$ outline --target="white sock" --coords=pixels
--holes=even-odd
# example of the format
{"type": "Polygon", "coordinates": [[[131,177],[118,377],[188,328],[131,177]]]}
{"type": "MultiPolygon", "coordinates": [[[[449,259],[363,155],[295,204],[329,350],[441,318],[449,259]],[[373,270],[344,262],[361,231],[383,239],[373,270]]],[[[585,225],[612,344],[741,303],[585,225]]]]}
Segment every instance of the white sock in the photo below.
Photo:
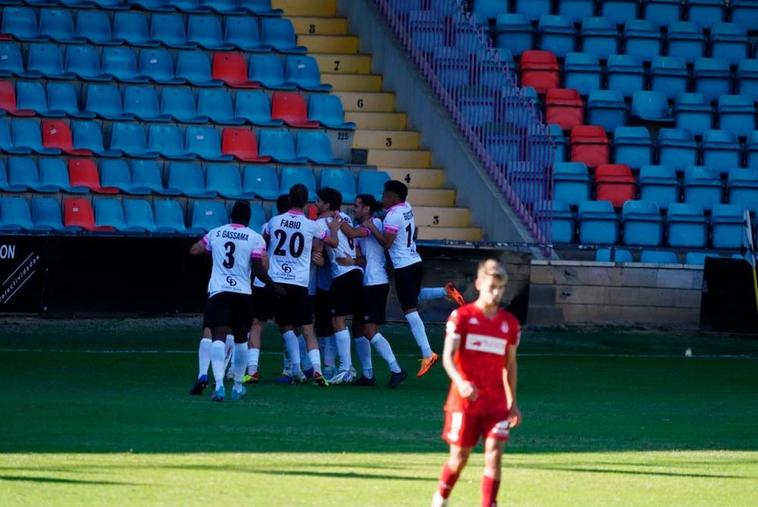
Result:
{"type": "Polygon", "coordinates": [[[323,363],[325,367],[330,368],[334,368],[335,364],[336,349],[335,346],[335,339],[333,335],[325,338],[324,337],[322,341],[324,349],[323,358],[323,363]]]}
{"type": "Polygon", "coordinates": [[[322,374],[321,361],[321,354],[319,349],[315,348],[307,352],[307,357],[308,357],[315,374],[316,373],[322,374]]]}
{"type": "Polygon", "coordinates": [[[198,349],[198,378],[204,375],[207,375],[211,359],[211,354],[212,340],[209,338],[201,338],[198,349]]]}
{"type": "Polygon", "coordinates": [[[291,372],[293,376],[301,372],[300,361],[301,362],[299,344],[294,331],[286,331],[283,335],[291,365],[291,372]]]}
{"type": "Polygon", "coordinates": [[[418,298],[421,301],[425,301],[429,300],[445,298],[446,296],[446,291],[444,287],[434,287],[430,288],[421,288],[418,298]]]}
{"type": "Polygon", "coordinates": [[[216,388],[223,387],[223,383],[225,368],[225,343],[218,340],[213,342],[211,348],[211,365],[214,376],[216,388]]]}
{"type": "Polygon", "coordinates": [[[368,340],[363,336],[362,336],[355,339],[355,347],[362,367],[363,375],[368,378],[373,378],[373,368],[371,354],[371,346],[368,340]]]}
{"type": "Polygon", "coordinates": [[[423,357],[426,358],[432,355],[432,351],[426,333],[424,324],[420,316],[417,311],[415,311],[405,315],[406,318],[411,328],[412,333],[417,344],[420,348],[423,357]]]}
{"type": "Polygon", "coordinates": [[[371,339],[371,343],[378,353],[388,364],[392,373],[399,373],[401,369],[392,350],[391,346],[387,339],[380,333],[378,333],[371,339]]]}
{"type": "Polygon", "coordinates": [[[248,374],[252,375],[258,371],[258,367],[260,352],[260,348],[248,348],[247,357],[247,368],[248,374]]]}
{"type": "Polygon", "coordinates": [[[234,377],[234,387],[239,388],[241,387],[247,363],[248,350],[247,343],[235,343],[235,351],[232,365],[234,377]]]}
{"type": "Polygon", "coordinates": [[[339,370],[342,371],[350,370],[352,366],[351,351],[351,339],[349,330],[345,329],[344,330],[335,332],[335,338],[337,351],[340,361],[339,370]]]}
{"type": "Polygon", "coordinates": [[[227,334],[225,340],[225,370],[229,365],[233,359],[234,349],[234,336],[230,334],[227,334]]]}
{"type": "Polygon", "coordinates": [[[297,337],[299,345],[300,354],[301,362],[301,370],[307,370],[313,368],[307,348],[305,339],[303,335],[298,335],[297,337]]]}

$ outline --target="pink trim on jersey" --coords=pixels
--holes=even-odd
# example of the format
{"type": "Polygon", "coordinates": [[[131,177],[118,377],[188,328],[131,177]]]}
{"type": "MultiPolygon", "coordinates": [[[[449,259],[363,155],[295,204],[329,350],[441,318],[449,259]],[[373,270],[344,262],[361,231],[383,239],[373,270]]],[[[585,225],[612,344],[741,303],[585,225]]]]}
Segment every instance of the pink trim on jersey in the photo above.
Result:
{"type": "Polygon", "coordinates": [[[241,224],[231,223],[230,226],[235,229],[242,228],[246,227],[245,226],[241,224]]]}
{"type": "Polygon", "coordinates": [[[251,258],[258,259],[262,258],[265,256],[266,252],[266,247],[261,247],[263,248],[256,249],[252,251],[251,252],[251,258]]]}
{"type": "Polygon", "coordinates": [[[366,227],[360,226],[359,229],[365,231],[369,236],[371,235],[371,231],[370,229],[366,227]]]}
{"type": "Polygon", "coordinates": [[[297,215],[304,215],[304,211],[295,209],[291,209],[287,212],[290,214],[297,215]]]}
{"type": "Polygon", "coordinates": [[[206,252],[210,252],[211,248],[210,250],[208,239],[207,241],[206,237],[202,237],[200,240],[203,244],[206,252]]]}
{"type": "Polygon", "coordinates": [[[399,228],[389,224],[385,224],[383,227],[384,230],[391,233],[397,233],[399,230],[399,228]]]}

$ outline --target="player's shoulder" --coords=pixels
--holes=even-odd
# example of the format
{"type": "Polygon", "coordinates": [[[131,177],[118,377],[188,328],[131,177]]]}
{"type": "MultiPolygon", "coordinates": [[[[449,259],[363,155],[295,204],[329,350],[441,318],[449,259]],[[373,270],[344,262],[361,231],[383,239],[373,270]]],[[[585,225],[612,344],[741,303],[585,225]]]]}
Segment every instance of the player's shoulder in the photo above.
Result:
{"type": "Polygon", "coordinates": [[[498,318],[501,324],[501,330],[504,334],[508,335],[519,334],[521,328],[520,323],[517,317],[514,314],[502,308],[498,312],[498,318]]]}

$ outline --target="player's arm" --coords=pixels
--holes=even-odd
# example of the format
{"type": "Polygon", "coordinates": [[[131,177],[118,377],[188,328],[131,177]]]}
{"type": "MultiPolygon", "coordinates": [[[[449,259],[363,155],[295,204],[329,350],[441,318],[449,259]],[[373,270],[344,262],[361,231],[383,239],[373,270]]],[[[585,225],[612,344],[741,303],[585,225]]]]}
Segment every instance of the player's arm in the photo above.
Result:
{"type": "Polygon", "coordinates": [[[334,248],[338,247],[339,243],[338,232],[340,229],[342,221],[341,217],[337,215],[327,222],[327,229],[328,233],[327,236],[322,239],[323,243],[327,246],[334,248]]]}
{"type": "Polygon", "coordinates": [[[354,227],[344,220],[340,225],[340,229],[347,238],[353,239],[370,236],[371,232],[363,226],[354,227]]]}
{"type": "Polygon", "coordinates": [[[321,267],[325,265],[325,261],[323,253],[323,242],[319,240],[314,240],[314,245],[312,251],[311,258],[311,262],[315,265],[321,267]],[[320,249],[316,252],[316,244],[320,245],[320,249]]]}
{"type": "Polygon", "coordinates": [[[456,312],[454,312],[447,324],[446,333],[443,351],[443,367],[454,385],[455,385],[461,397],[469,399],[473,401],[477,396],[477,390],[474,384],[463,378],[455,365],[454,356],[460,344],[461,336],[456,326],[456,312]]]}
{"type": "Polygon", "coordinates": [[[366,267],[366,261],[364,256],[363,256],[359,246],[357,244],[355,248],[356,254],[355,258],[349,256],[336,258],[335,261],[338,264],[342,266],[355,266],[366,267]]]}
{"type": "Polygon", "coordinates": [[[210,251],[209,244],[209,240],[207,236],[205,236],[193,244],[189,252],[190,255],[199,255],[207,253],[210,251]]]}
{"type": "Polygon", "coordinates": [[[390,249],[396,238],[398,229],[391,225],[385,223],[385,227],[381,230],[374,224],[373,220],[368,220],[363,223],[363,227],[366,227],[381,245],[386,249],[390,249]]]}
{"type": "Polygon", "coordinates": [[[508,420],[511,428],[517,427],[521,422],[522,416],[517,404],[517,385],[518,381],[517,350],[517,345],[508,344],[507,348],[506,365],[503,371],[503,382],[505,387],[508,404],[510,408],[508,420]]]}

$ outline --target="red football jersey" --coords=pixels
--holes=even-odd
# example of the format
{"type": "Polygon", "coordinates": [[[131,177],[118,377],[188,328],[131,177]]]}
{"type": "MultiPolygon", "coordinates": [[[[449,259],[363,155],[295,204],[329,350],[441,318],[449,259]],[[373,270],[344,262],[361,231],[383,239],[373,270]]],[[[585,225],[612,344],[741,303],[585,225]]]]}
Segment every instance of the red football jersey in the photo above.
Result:
{"type": "Polygon", "coordinates": [[[449,317],[446,329],[448,334],[454,334],[460,336],[460,343],[454,355],[454,361],[457,369],[463,378],[474,384],[478,391],[478,398],[473,401],[461,398],[455,385],[451,384],[445,410],[478,414],[507,411],[507,403],[503,378],[503,369],[506,363],[507,345],[517,346],[520,339],[520,325],[515,316],[500,308],[491,320],[474,304],[467,304],[454,311],[449,317]]]}

